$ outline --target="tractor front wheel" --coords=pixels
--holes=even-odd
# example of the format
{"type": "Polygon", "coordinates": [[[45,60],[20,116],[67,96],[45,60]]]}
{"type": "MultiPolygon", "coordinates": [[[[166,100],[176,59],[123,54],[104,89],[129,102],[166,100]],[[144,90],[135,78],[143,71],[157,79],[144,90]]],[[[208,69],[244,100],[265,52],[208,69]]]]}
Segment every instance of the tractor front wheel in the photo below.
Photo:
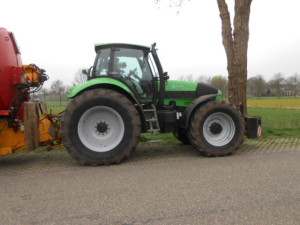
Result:
{"type": "Polygon", "coordinates": [[[70,155],[79,161],[79,163],[86,165],[103,165],[118,163],[127,158],[130,154],[137,146],[141,129],[141,125],[138,112],[132,102],[125,96],[115,91],[106,89],[97,89],[87,91],[75,98],[68,106],[62,118],[62,139],[64,144],[70,155]]]}
{"type": "Polygon", "coordinates": [[[194,148],[203,154],[207,156],[223,156],[228,155],[232,153],[238,149],[243,140],[244,134],[244,121],[241,113],[228,103],[224,101],[211,101],[201,106],[195,110],[190,121],[190,125],[188,135],[189,135],[189,139],[194,148]]]}

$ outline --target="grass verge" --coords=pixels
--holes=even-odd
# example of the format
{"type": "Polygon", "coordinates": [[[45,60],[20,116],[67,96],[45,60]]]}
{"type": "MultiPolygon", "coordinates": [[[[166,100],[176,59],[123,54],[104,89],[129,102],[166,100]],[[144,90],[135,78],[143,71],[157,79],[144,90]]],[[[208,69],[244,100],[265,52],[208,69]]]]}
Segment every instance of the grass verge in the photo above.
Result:
{"type": "Polygon", "coordinates": [[[262,118],[263,134],[263,138],[289,137],[299,137],[300,135],[300,110],[282,109],[277,109],[255,108],[248,108],[248,114],[250,115],[261,116],[262,118]]]}

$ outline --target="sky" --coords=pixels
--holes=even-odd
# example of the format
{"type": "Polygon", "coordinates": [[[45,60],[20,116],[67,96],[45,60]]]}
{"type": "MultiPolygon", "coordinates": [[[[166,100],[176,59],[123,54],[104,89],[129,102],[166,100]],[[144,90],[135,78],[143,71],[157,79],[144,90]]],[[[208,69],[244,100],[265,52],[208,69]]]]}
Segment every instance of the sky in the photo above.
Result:
{"type": "MultiPolygon", "coordinates": [[[[57,79],[61,80],[67,85],[71,85],[78,70],[83,67],[88,68],[93,65],[95,56],[94,43],[110,43],[114,42],[139,44],[150,46],[153,42],[157,43],[158,52],[164,71],[168,71],[171,79],[177,79],[181,76],[192,74],[195,78],[199,76],[227,75],[226,58],[221,36],[221,22],[216,0],[185,0],[179,12],[177,8],[169,7],[169,0],[162,0],[160,5],[156,5],[153,0],[50,0],[46,1],[34,0],[10,0],[1,2],[0,26],[12,31],[15,35],[22,54],[23,65],[33,63],[46,70],[50,78],[45,86],[50,86],[51,82],[57,79]]],[[[248,49],[248,78],[260,74],[264,76],[266,80],[272,79],[273,75],[280,72],[286,77],[300,72],[300,0],[253,0],[251,5],[250,24],[250,33],[248,49]]],[[[229,5],[232,19],[234,14],[233,10],[234,0],[227,0],[229,5]]]]}

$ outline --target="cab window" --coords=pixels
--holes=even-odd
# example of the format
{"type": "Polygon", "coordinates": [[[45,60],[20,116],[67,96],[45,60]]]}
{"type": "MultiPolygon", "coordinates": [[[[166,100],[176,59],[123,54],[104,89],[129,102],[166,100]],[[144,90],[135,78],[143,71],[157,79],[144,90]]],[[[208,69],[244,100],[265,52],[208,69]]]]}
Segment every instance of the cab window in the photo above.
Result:
{"type": "Polygon", "coordinates": [[[123,79],[127,84],[139,97],[142,102],[148,102],[152,101],[153,95],[153,77],[148,61],[148,54],[142,50],[135,49],[121,48],[115,49],[114,60],[112,75],[113,76],[123,79]]]}
{"type": "Polygon", "coordinates": [[[98,54],[96,62],[95,71],[95,75],[96,77],[103,76],[108,76],[109,72],[110,56],[110,52],[111,52],[110,48],[106,49],[103,49],[99,51],[98,50],[98,54]]]}

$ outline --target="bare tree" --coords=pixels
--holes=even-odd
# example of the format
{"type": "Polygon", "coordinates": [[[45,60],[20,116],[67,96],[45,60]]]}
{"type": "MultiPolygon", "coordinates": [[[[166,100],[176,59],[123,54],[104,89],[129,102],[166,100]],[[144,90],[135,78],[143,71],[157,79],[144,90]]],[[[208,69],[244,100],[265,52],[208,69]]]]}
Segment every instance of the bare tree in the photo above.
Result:
{"type": "MultiPolygon", "coordinates": [[[[181,7],[184,0],[169,0],[169,7],[172,8],[177,8],[177,14],[179,14],[179,11],[181,7]]],[[[154,1],[158,6],[159,4],[162,0],[154,0],[154,1]]]]}
{"type": "Polygon", "coordinates": [[[61,104],[61,100],[63,95],[65,91],[65,87],[62,81],[58,79],[58,80],[53,81],[51,85],[51,89],[50,87],[51,91],[52,91],[59,96],[60,106],[61,104]]]}
{"type": "Polygon", "coordinates": [[[266,82],[262,75],[258,75],[260,74],[256,75],[254,83],[255,83],[256,89],[256,95],[257,97],[261,97],[266,88],[266,82]]]}
{"type": "Polygon", "coordinates": [[[212,79],[210,76],[203,75],[199,75],[196,79],[195,81],[199,83],[203,83],[210,84],[212,79]]]}
{"type": "Polygon", "coordinates": [[[255,77],[252,77],[248,79],[247,82],[247,94],[252,97],[255,96],[255,82],[254,84],[255,77]]]}
{"type": "Polygon", "coordinates": [[[65,85],[64,96],[66,100],[67,98],[67,97],[71,89],[71,86],[69,85],[65,85]]]}
{"type": "Polygon", "coordinates": [[[211,80],[211,83],[210,84],[214,87],[222,91],[223,92],[223,96],[226,97],[228,96],[228,81],[226,77],[220,75],[216,75],[218,76],[214,76],[211,80]]]}
{"type": "Polygon", "coordinates": [[[184,81],[188,81],[193,82],[194,80],[194,78],[192,74],[191,74],[184,76],[185,75],[181,75],[179,78],[179,80],[184,81]]]}
{"type": "MultiPolygon", "coordinates": [[[[249,35],[249,27],[250,9],[252,0],[235,0],[235,5],[234,10],[235,12],[233,24],[233,30],[231,24],[230,15],[226,1],[227,0],[217,0],[217,4],[219,9],[222,26],[222,35],[223,43],[227,57],[227,66],[229,82],[229,102],[235,105],[243,104],[243,111],[247,114],[246,100],[247,84],[247,55],[249,35]]],[[[182,6],[183,0],[169,0],[171,6],[175,6],[179,8],[182,6]]],[[[163,0],[155,0],[156,4],[163,0]]]]}
{"type": "Polygon", "coordinates": [[[185,80],[185,76],[184,75],[180,75],[178,78],[178,80],[183,81],[185,80]]]}
{"type": "Polygon", "coordinates": [[[46,102],[46,97],[49,93],[49,90],[45,87],[43,87],[40,91],[40,92],[43,97],[43,102],[46,102]]]}
{"type": "Polygon", "coordinates": [[[78,69],[78,70],[75,75],[74,80],[72,83],[74,85],[78,85],[83,83],[87,81],[87,75],[82,73],[82,70],[85,68],[82,68],[78,69]]]}
{"type": "Polygon", "coordinates": [[[287,78],[287,85],[289,88],[289,89],[294,96],[296,97],[297,93],[297,89],[300,83],[300,78],[299,74],[295,73],[295,74],[287,78]]]}
{"type": "Polygon", "coordinates": [[[249,79],[248,80],[247,85],[248,93],[250,93],[250,95],[258,97],[261,97],[263,93],[266,89],[266,82],[262,75],[259,75],[259,74],[249,79]]]}
{"type": "Polygon", "coordinates": [[[192,74],[190,74],[186,76],[186,81],[188,81],[193,82],[194,80],[194,78],[192,74]]]}
{"type": "Polygon", "coordinates": [[[279,99],[280,95],[281,96],[283,90],[284,80],[285,80],[283,75],[281,73],[277,73],[275,74],[274,74],[273,78],[270,82],[271,87],[274,89],[275,93],[279,99]]]}

